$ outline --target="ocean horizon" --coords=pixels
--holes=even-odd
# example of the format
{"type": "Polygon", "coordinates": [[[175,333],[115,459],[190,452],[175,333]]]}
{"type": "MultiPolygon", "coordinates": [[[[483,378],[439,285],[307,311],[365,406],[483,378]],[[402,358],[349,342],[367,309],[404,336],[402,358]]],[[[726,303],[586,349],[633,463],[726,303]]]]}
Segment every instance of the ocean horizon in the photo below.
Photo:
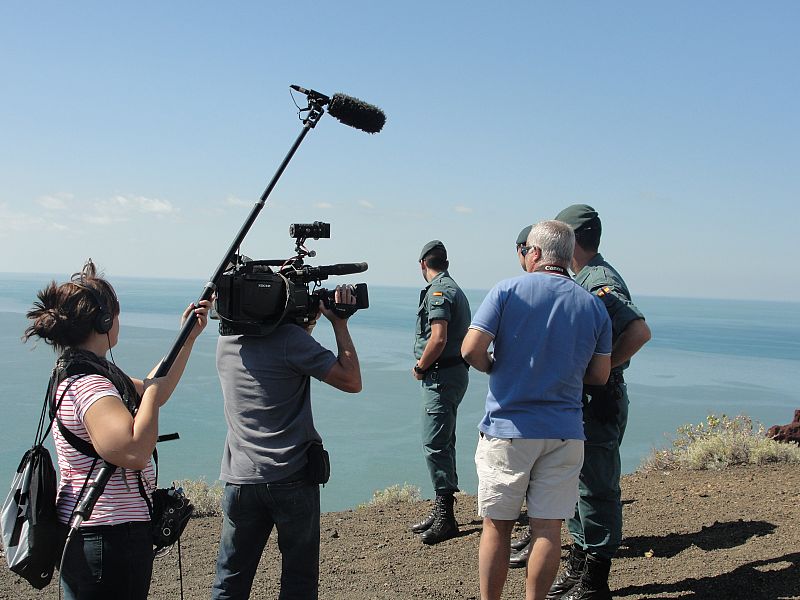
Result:
{"type": "MultiPolygon", "coordinates": [[[[629,422],[622,448],[623,472],[633,472],[653,449],[667,447],[678,426],[703,421],[708,414],[747,415],[766,426],[789,422],[800,404],[791,378],[800,363],[800,303],[786,302],[634,296],[653,332],[653,339],[634,358],[626,374],[631,402],[629,422]]],[[[425,498],[432,495],[421,450],[420,431],[421,402],[418,383],[411,377],[413,335],[419,287],[370,286],[370,309],[359,311],[351,320],[351,332],[361,361],[364,387],[360,394],[346,394],[313,380],[312,395],[315,423],[332,457],[331,481],[322,489],[322,506],[325,511],[343,510],[369,500],[374,491],[405,482],[420,487],[425,498]]],[[[0,407],[5,416],[1,427],[5,441],[0,452],[0,474],[9,482],[23,452],[32,444],[46,386],[55,356],[50,346],[32,340],[23,345],[20,338],[27,323],[25,314],[35,299],[36,291],[53,278],[63,282],[65,275],[0,273],[0,363],[4,373],[0,407]]],[[[161,413],[160,433],[180,432],[181,440],[159,444],[160,484],[176,479],[217,480],[225,430],[221,394],[215,368],[216,324],[213,320],[199,339],[180,385],[161,413]]],[[[112,277],[122,305],[120,342],[113,352],[116,363],[132,376],[144,376],[172,346],[182,309],[200,294],[204,280],[112,277]]],[[[487,376],[470,370],[470,385],[459,410],[457,451],[460,487],[473,494],[478,486],[473,459],[487,387],[487,376]]],[[[336,350],[330,327],[323,319],[313,333],[324,346],[336,350]]],[[[474,313],[487,290],[466,290],[474,313]]]]}

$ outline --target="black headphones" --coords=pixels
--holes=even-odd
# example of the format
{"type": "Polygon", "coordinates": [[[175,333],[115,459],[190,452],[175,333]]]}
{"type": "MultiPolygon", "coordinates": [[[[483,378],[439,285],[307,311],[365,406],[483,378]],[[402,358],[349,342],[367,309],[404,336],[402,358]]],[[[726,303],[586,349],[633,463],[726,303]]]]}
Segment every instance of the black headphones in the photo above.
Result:
{"type": "Polygon", "coordinates": [[[93,326],[96,331],[101,334],[107,334],[112,329],[114,321],[114,316],[108,309],[101,295],[98,291],[91,287],[82,280],[79,282],[73,281],[72,283],[78,287],[87,291],[93,299],[99,310],[93,322],[93,326]]]}

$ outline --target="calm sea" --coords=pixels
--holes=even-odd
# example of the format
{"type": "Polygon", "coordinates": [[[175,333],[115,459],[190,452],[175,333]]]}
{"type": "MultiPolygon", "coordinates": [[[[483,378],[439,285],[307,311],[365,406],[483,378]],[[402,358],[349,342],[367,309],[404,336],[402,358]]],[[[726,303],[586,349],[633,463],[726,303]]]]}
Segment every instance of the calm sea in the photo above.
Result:
{"type": "MultiPolygon", "coordinates": [[[[637,355],[626,373],[632,405],[622,456],[624,471],[633,471],[653,448],[668,446],[672,433],[682,424],[702,421],[708,413],[747,414],[766,425],[789,422],[800,403],[795,382],[800,360],[800,304],[763,302],[637,297],[653,333],[653,340],[637,355]]],[[[356,395],[345,394],[314,380],[312,394],[316,424],[332,457],[332,479],[322,492],[323,511],[341,510],[369,500],[374,490],[405,482],[419,486],[426,497],[432,495],[419,442],[420,402],[418,385],[409,374],[418,289],[376,286],[370,289],[370,308],[353,316],[350,327],[362,364],[364,391],[356,395]]],[[[0,485],[9,481],[20,457],[32,441],[54,355],[46,344],[19,341],[26,324],[24,314],[50,275],[0,274],[0,367],[3,371],[0,398],[0,485]]],[[[196,345],[185,376],[162,414],[161,432],[180,432],[180,440],[159,445],[161,483],[180,478],[217,479],[225,429],[221,395],[215,369],[216,322],[212,322],[196,345]]],[[[142,377],[169,349],[176,333],[179,312],[201,292],[203,281],[114,278],[122,306],[120,342],[113,352],[117,363],[128,373],[142,377]]],[[[469,389],[460,408],[458,431],[459,469],[462,489],[474,494],[477,484],[473,458],[488,378],[472,370],[469,389]]],[[[314,334],[327,348],[336,348],[328,324],[322,321],[314,334]]],[[[473,289],[467,293],[475,311],[486,292],[473,289]]]]}

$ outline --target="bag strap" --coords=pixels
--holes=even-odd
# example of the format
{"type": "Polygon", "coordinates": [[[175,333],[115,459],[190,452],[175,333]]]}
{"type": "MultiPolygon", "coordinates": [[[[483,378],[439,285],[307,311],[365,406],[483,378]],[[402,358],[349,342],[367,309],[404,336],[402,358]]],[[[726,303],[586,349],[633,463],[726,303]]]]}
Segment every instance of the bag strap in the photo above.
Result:
{"type": "Polygon", "coordinates": [[[62,392],[58,402],[55,402],[55,396],[57,392],[58,383],[57,382],[56,371],[54,371],[49,383],[43,405],[36,436],[35,445],[42,445],[49,434],[58,411],[68,390],[71,386],[79,377],[68,383],[62,392]],[[46,420],[45,416],[49,406],[50,414],[49,422],[45,428],[44,424],[46,420]]]}
{"type": "Polygon", "coordinates": [[[137,477],[138,489],[140,494],[146,503],[151,520],[155,517],[154,512],[153,502],[149,499],[145,489],[142,475],[141,471],[137,472],[137,477]]]}
{"type": "Polygon", "coordinates": [[[65,426],[60,418],[56,417],[56,421],[59,431],[66,441],[76,450],[80,453],[95,459],[101,459],[100,455],[95,450],[91,443],[79,437],[65,426]]]}
{"type": "Polygon", "coordinates": [[[64,438],[74,449],[83,454],[97,460],[101,459],[91,443],[84,440],[79,437],[67,428],[58,416],[58,411],[69,388],[78,380],[89,374],[80,374],[69,382],[62,392],[58,402],[53,406],[51,404],[51,420],[50,427],[52,427],[53,421],[55,421],[59,431],[64,438]]]}

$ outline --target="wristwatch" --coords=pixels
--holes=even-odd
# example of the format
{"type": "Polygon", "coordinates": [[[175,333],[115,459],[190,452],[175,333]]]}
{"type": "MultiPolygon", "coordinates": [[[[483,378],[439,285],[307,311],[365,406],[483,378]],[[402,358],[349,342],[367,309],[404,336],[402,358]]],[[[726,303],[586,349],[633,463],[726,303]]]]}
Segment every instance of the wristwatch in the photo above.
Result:
{"type": "Polygon", "coordinates": [[[412,369],[416,372],[415,373],[423,375],[426,374],[427,370],[421,369],[418,364],[415,364],[414,368],[412,369]]]}

